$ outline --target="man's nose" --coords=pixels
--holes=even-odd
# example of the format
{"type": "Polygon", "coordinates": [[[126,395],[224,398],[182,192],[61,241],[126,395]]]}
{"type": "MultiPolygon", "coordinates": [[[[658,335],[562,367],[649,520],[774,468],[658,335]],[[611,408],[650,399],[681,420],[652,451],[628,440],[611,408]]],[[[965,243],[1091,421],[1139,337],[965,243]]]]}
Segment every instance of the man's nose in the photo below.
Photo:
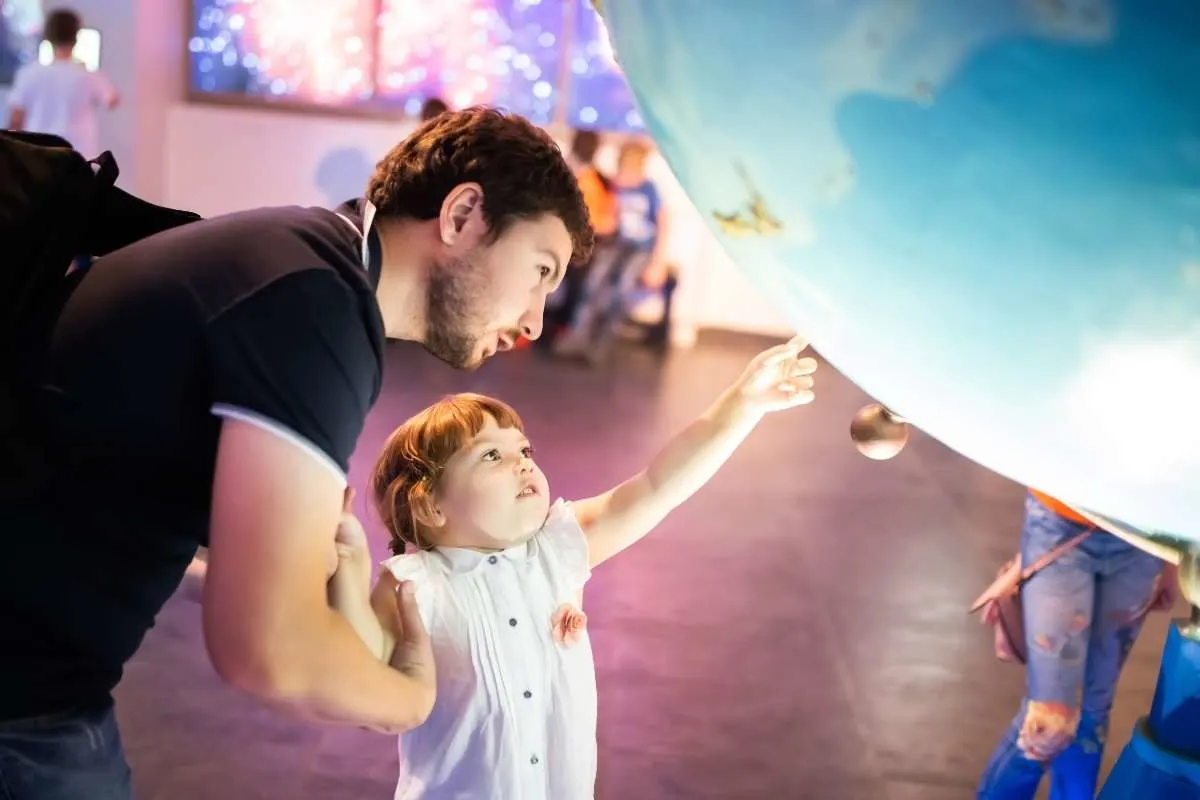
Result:
{"type": "Polygon", "coordinates": [[[523,336],[530,340],[535,340],[539,338],[543,331],[545,301],[545,297],[542,297],[524,314],[519,322],[519,327],[523,336]]]}

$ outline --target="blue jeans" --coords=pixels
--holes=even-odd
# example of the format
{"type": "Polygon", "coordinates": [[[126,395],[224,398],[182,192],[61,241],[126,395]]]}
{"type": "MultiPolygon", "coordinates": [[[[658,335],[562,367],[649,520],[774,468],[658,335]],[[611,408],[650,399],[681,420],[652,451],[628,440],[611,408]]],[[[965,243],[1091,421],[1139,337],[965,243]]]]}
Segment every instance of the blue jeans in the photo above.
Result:
{"type": "MultiPolygon", "coordinates": [[[[1027,652],[1027,693],[1019,711],[983,772],[977,795],[980,800],[1032,800],[1048,766],[1051,772],[1051,800],[1093,800],[1116,686],[1123,665],[1142,627],[1139,611],[1149,599],[1164,562],[1100,530],[1032,578],[1022,590],[1027,652]],[[1061,703],[1081,711],[1076,739],[1048,765],[1025,757],[1017,744],[1030,701],[1061,703]]],[[[1030,495],[1027,499],[1021,545],[1022,563],[1029,564],[1086,528],[1060,516],[1030,495]]]]}
{"type": "Polygon", "coordinates": [[[0,800],[132,800],[131,773],[126,762],[113,709],[109,707],[103,710],[84,712],[70,712],[20,720],[0,721],[0,800]]]}

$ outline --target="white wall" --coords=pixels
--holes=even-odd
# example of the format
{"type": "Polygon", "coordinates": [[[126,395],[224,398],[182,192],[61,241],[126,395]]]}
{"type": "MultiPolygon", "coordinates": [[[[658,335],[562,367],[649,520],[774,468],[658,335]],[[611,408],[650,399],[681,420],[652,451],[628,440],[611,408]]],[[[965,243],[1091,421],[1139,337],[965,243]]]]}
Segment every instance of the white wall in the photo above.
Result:
{"type": "MultiPolygon", "coordinates": [[[[132,142],[138,193],[147,200],[166,203],[166,177],[170,156],[164,145],[168,138],[168,116],[170,108],[183,101],[185,96],[186,4],[183,0],[137,0],[136,29],[137,52],[135,61],[137,69],[136,95],[131,110],[135,116],[134,127],[137,138],[132,142]]],[[[113,0],[92,0],[105,5],[113,0]]]]}

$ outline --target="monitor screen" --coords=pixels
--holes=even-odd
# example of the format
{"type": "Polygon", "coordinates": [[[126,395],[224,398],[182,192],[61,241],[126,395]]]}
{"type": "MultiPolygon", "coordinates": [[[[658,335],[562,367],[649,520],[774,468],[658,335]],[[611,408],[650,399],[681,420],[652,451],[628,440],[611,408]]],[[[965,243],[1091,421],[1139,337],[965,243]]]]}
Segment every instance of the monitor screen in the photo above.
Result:
{"type": "Polygon", "coordinates": [[[570,37],[569,52],[570,69],[566,121],[572,127],[595,130],[625,132],[640,132],[644,127],[631,91],[615,58],[603,20],[590,3],[580,3],[574,16],[575,24],[574,35],[570,37]]]}
{"type": "MultiPolygon", "coordinates": [[[[82,28],[79,32],[76,44],[72,54],[75,59],[83,63],[89,71],[99,70],[101,50],[101,36],[98,30],[91,28],[82,28]]],[[[40,64],[50,64],[53,59],[53,47],[49,42],[42,40],[39,47],[38,56],[40,64]]]]}
{"type": "Polygon", "coordinates": [[[603,21],[591,0],[310,0],[191,0],[189,48],[189,83],[192,96],[228,96],[329,107],[367,105],[417,115],[426,99],[439,98],[455,109],[480,103],[504,108],[544,125],[559,119],[574,127],[621,132],[640,132],[644,127],[632,94],[613,55],[603,21]]]}

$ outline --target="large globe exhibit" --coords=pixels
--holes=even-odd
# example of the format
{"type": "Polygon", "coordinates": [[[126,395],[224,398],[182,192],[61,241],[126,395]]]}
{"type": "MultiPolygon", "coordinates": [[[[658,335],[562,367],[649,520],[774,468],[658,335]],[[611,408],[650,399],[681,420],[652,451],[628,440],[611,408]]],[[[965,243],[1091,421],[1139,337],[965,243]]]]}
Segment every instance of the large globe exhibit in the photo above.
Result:
{"type": "Polygon", "coordinates": [[[1200,542],[1200,60],[1200,1],[1186,0],[605,0],[597,3],[648,128],[682,185],[742,271],[837,368],[888,407],[958,452],[999,473],[1132,527],[1200,542]]]}

